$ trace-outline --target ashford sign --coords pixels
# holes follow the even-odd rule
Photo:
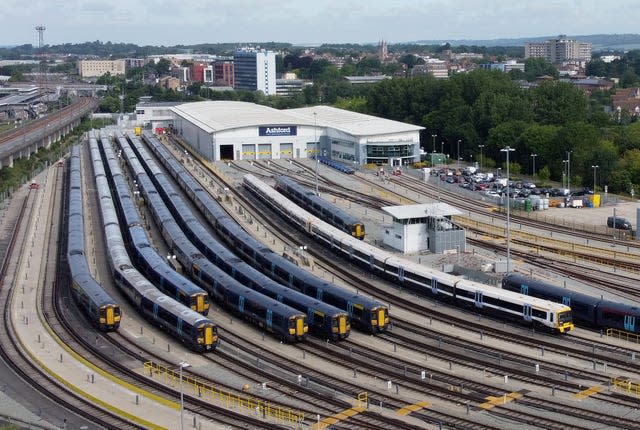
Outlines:
[[[259,136],[297,136],[297,126],[273,126],[271,127],[259,127]]]

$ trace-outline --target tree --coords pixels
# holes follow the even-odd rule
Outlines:
[[[525,74],[527,81],[532,82],[538,78],[542,76],[551,76],[555,78],[559,78],[559,73],[553,64],[549,63],[545,59],[541,58],[530,57],[524,61],[525,67]]]
[[[171,62],[164,58],[159,59],[155,64],[154,70],[155,69],[156,76],[166,76],[170,74],[171,66]]]
[[[580,121],[584,121],[588,115],[588,105],[584,94],[580,89],[569,83],[553,81],[548,81],[535,88],[530,93],[532,98],[534,117],[535,121],[542,124],[555,124],[560,125]]]

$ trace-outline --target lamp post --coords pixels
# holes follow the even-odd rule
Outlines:
[[[507,207],[507,221],[506,225],[507,231],[507,268],[506,273],[509,274],[510,270],[510,205],[509,198],[510,200],[509,179],[509,153],[516,150],[508,146],[500,150],[502,152],[506,152],[507,174],[507,201],[506,199]]]
[[[460,146],[461,140],[458,140],[457,143],[457,168],[459,171],[460,165]]]
[[[432,134],[431,137],[432,137],[433,145],[433,151],[435,154],[436,150],[435,139],[437,136],[436,134]]]
[[[190,364],[184,361],[179,362],[180,374],[180,430],[184,430],[183,421],[184,410],[183,387],[183,368],[189,367],[191,365]]]
[[[317,140],[317,113],[313,111],[314,119],[314,142],[316,149],[316,154],[315,156],[316,160],[315,177],[316,195],[320,196],[319,195],[318,173],[319,157],[320,151],[319,146]]]
[[[570,192],[570,168],[571,158],[570,158],[572,151],[567,151],[567,188]]]
[[[595,195],[596,187],[596,169],[599,168],[599,165],[594,165],[590,166],[593,168],[593,192]]]
[[[563,160],[563,174],[562,183],[562,187],[565,188],[566,180],[565,181],[566,176],[567,166],[568,160]]]
[[[480,171],[482,171],[483,151],[482,153],[484,146],[486,145],[481,144],[480,146],[479,144],[480,152]]]
[[[532,160],[532,178],[536,177],[535,176],[535,171],[536,173],[535,166],[535,159],[537,156],[537,154],[533,153],[531,154]]]

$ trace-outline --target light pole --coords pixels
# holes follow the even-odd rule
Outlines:
[[[479,144],[480,152],[480,171],[482,171],[483,151],[482,153],[484,146],[486,145],[481,144],[480,146]]]
[[[191,365],[190,364],[184,361],[179,362],[180,372],[180,430],[184,430],[183,423],[184,408],[183,389],[183,368],[189,367]]]
[[[591,166],[593,169],[593,192],[595,195],[596,187],[596,169],[600,167],[597,165],[593,165]]]
[[[506,152],[507,176],[507,197],[506,201],[507,205],[507,220],[506,224],[507,230],[507,268],[506,273],[509,274],[510,270],[510,200],[509,202],[510,197],[509,182],[509,153],[516,150],[514,148],[510,148],[510,145],[500,150],[502,152]]]
[[[458,140],[457,143],[457,168],[459,171],[460,165],[460,146],[461,140]]]
[[[566,179],[565,181],[566,176],[567,166],[568,160],[563,160],[563,174],[562,183],[562,187],[565,188],[565,187]]]
[[[570,168],[571,158],[570,158],[572,151],[567,151],[567,188],[570,192]]]
[[[531,154],[532,160],[532,178],[536,177],[535,176],[535,159],[537,156],[537,154],[533,153]]]
[[[435,154],[436,150],[435,139],[437,136],[436,134],[432,134],[431,137],[432,137],[433,145],[433,151]]]
[[[319,146],[317,140],[317,113],[313,111],[314,119],[314,142],[316,149],[316,155],[315,153],[316,160],[315,177],[316,195],[320,196],[319,195],[318,173],[319,157],[320,151]]]

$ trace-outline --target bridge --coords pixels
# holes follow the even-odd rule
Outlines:
[[[72,104],[58,111],[46,115],[23,126],[0,135],[0,168],[13,166],[14,159],[29,157],[41,148],[47,148],[54,142],[59,140],[80,124],[82,118],[95,110],[98,102],[92,98],[85,97]]]

